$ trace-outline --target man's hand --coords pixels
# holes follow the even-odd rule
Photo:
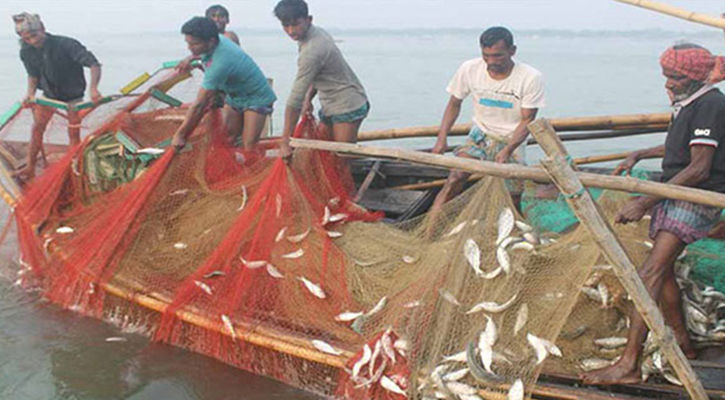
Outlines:
[[[441,141],[437,141],[431,151],[432,154],[444,154],[448,146],[447,147],[447,142],[448,141],[445,140]]]
[[[497,153],[494,160],[497,163],[507,163],[509,159],[510,159],[513,152],[513,149],[509,146],[507,144],[507,146]]]
[[[33,95],[26,95],[26,96],[22,101],[22,103],[24,107],[28,107],[32,105],[32,104],[35,100],[35,96]]]
[[[647,207],[644,203],[643,198],[636,198],[629,201],[618,213],[615,218],[615,223],[627,224],[627,223],[641,220],[644,216],[647,211]]]
[[[90,93],[91,99],[94,104],[94,105],[98,105],[104,97],[102,95],[97,88],[91,88]]]
[[[313,116],[314,108],[314,107],[311,101],[305,101],[303,104],[301,111],[300,110],[301,115],[306,115]]]
[[[184,136],[178,134],[174,134],[173,138],[171,143],[174,148],[175,152],[178,153],[184,148],[186,144],[186,139],[182,137]]]
[[[616,167],[612,173],[612,175],[619,176],[623,171],[627,175],[631,175],[632,168],[636,165],[639,160],[639,156],[638,156],[637,152],[631,152],[624,161],[623,161]]]
[[[189,72],[195,67],[191,64],[198,58],[194,56],[189,56],[178,63],[174,70],[178,71],[180,73],[184,73]]]
[[[284,137],[279,147],[280,155],[287,163],[291,162],[292,157],[293,153],[293,150],[289,143],[289,139]]]

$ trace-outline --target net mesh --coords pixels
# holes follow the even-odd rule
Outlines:
[[[516,213],[501,179],[486,178],[448,204],[434,220],[426,215],[397,224],[382,223],[382,214],[368,212],[350,200],[354,188],[346,160],[325,152],[299,149],[289,165],[276,157],[274,147],[264,140],[256,151],[244,153],[227,144],[219,110],[211,110],[190,138],[190,149],[175,155],[172,151],[141,161],[139,153],[129,157],[128,148],[102,155],[99,147],[117,145],[119,131],[145,148],[167,140],[178,126],[181,110],[151,99],[148,86],[144,94],[105,106],[106,116],[86,125],[86,140],[50,166],[26,188],[16,210],[24,267],[55,303],[118,325],[320,394],[355,399],[421,398],[446,397],[474,398],[483,392],[506,393],[520,379],[528,394],[544,366],[549,371],[579,373],[586,359],[602,356],[593,339],[621,335],[631,304],[584,228],[545,236]],[[647,222],[616,228],[635,264],[642,263]],[[294,133],[299,137],[327,139],[325,128],[306,118]],[[599,203],[608,218],[621,206],[624,196],[604,192]],[[112,172],[135,169],[137,173],[120,178]],[[2,133],[8,137],[16,133],[11,123]],[[88,160],[91,153],[106,161]],[[110,168],[110,174],[99,174],[99,169]]]

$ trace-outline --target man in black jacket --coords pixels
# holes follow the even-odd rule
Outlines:
[[[101,76],[101,67],[94,55],[75,39],[47,33],[38,15],[23,13],[12,17],[21,40],[20,56],[28,74],[27,92],[24,102],[27,107],[34,100],[37,88],[42,90],[44,97],[68,104],[68,129],[70,146],[74,146],[80,143],[80,119],[73,105],[82,101],[86,87],[83,66],[91,69],[91,81],[90,96],[95,103],[102,99],[98,86]],[[54,112],[51,108],[34,106],[34,121],[27,164],[24,168],[14,174],[27,179],[34,177],[36,160],[42,145],[43,134]]]

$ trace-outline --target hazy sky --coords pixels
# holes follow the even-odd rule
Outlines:
[[[505,25],[515,29],[565,29],[620,30],[657,28],[682,31],[704,30],[709,28],[610,0],[309,0],[310,9],[318,24],[330,28],[368,28],[383,29],[459,27],[464,28],[482,28],[492,25]],[[1,36],[14,35],[11,15],[21,11],[39,13],[50,31],[66,34],[145,32],[175,32],[190,16],[202,14],[206,7],[219,1],[195,0],[1,0],[0,5]],[[278,26],[271,12],[277,0],[224,0],[223,4],[231,11],[232,27],[272,29]],[[715,15],[725,12],[725,2],[721,0],[667,0],[668,4],[686,8],[690,10]]]

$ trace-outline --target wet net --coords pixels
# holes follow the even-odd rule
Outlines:
[[[327,152],[297,150],[290,165],[277,157],[273,141],[262,140],[257,150],[244,152],[228,144],[219,109],[210,110],[182,152],[160,151],[181,122],[182,108],[157,99],[151,82],[138,93],[92,111],[107,116],[85,126],[85,140],[53,162],[26,189],[16,208],[22,255],[22,275],[26,284],[40,285],[54,303],[132,330],[325,396],[355,399],[428,398],[472,399],[509,392],[512,399],[530,394],[541,371],[577,373],[603,355],[593,340],[622,335],[631,304],[585,230],[575,227],[564,233],[544,233],[516,213],[502,180],[487,177],[446,205],[434,221],[427,215],[397,224],[382,223],[382,214],[367,211],[351,201],[354,187],[347,161]],[[616,228],[636,265],[647,255],[645,224]],[[325,140],[329,133],[307,118],[297,128],[295,136]],[[606,193],[600,203],[610,217],[626,198]],[[615,358],[622,345],[607,347],[606,360]]]

